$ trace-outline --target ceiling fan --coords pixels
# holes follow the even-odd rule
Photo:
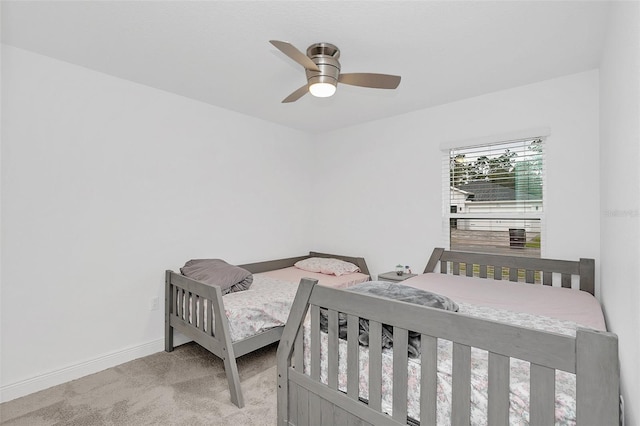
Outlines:
[[[388,89],[396,89],[402,77],[393,75],[369,73],[340,73],[340,51],[335,45],[328,43],[315,43],[308,47],[306,55],[291,44],[287,42],[270,39],[270,43],[296,62],[305,68],[307,83],[296,90],[284,99],[281,103],[287,103],[296,101],[308,92],[317,97],[328,97],[334,94],[338,83],[371,88]]]

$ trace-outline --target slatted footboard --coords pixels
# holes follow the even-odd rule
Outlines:
[[[168,353],[173,350],[173,329],[189,337],[224,361],[232,403],[240,407],[244,405],[243,397],[235,358],[241,355],[236,354],[230,338],[228,322],[223,305],[221,288],[217,286],[204,284],[171,271],[166,271],[165,308],[165,349]]]
[[[488,425],[509,425],[509,373],[510,357],[530,362],[530,389],[529,422],[533,425],[549,425],[555,422],[555,381],[556,369],[575,374],[577,425],[617,425],[619,420],[618,398],[619,392],[619,377],[617,337],[611,333],[580,329],[574,337],[519,327],[365,294],[317,286],[314,280],[303,279],[301,283],[278,349],[278,425],[339,424],[394,425],[418,422],[424,425],[436,424],[437,392],[437,339],[452,341],[451,424],[470,424],[471,355],[472,347],[488,351]],[[421,334],[419,414],[410,417],[407,404],[408,357],[407,350],[409,329]],[[383,324],[393,326],[393,361],[392,408],[385,413],[381,401],[383,379],[381,337]],[[359,394],[359,358],[362,354],[358,341],[358,319],[369,319],[370,335],[368,354],[368,399]],[[346,390],[338,383],[338,347],[346,344],[346,359],[339,360],[347,365]],[[307,313],[310,318],[310,342],[307,371],[303,371],[303,331]],[[325,346],[321,350],[320,309],[327,309],[328,326]],[[346,343],[338,337],[339,312],[348,315]],[[325,350],[328,365],[326,381],[321,380],[320,355]]]

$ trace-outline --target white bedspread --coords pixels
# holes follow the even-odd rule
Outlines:
[[[248,290],[228,294],[223,297],[232,342],[236,342],[274,327],[283,326],[286,322],[301,278],[308,278],[317,279],[320,285],[343,288],[368,280],[368,275],[357,273],[335,276],[305,271],[293,267],[269,272],[254,274],[254,281]]]
[[[473,316],[571,336],[575,336],[576,326],[575,322],[500,309],[459,303],[461,313]],[[488,382],[487,351],[472,348],[471,407],[471,425],[487,425]],[[529,421],[529,362],[511,359],[510,401],[510,425],[527,425]],[[438,390],[437,413],[437,424],[442,425],[450,425],[451,403],[451,386],[452,346],[451,342],[438,339],[438,349],[437,386]],[[559,371],[556,374],[556,425],[575,425],[575,375]],[[419,399],[420,363],[415,359],[409,359],[408,372],[408,415],[415,420],[420,418]],[[387,349],[383,351],[382,394],[382,407],[384,412],[392,413],[391,391],[393,380],[393,367],[392,350]],[[360,378],[359,393],[361,398],[368,399],[368,349],[360,345]],[[341,390],[346,391],[347,374],[346,370],[347,348],[346,341],[340,339],[339,350],[339,370],[338,383]],[[321,381],[327,384],[327,333],[321,333]],[[310,343],[309,330],[305,327],[305,373],[309,374],[310,356],[309,351]]]
[[[269,277],[262,274],[254,274],[254,282],[248,290],[228,294],[223,297],[232,343],[254,335],[271,328],[284,325],[288,317],[299,283],[284,281]]]

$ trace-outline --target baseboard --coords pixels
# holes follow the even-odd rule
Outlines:
[[[91,374],[110,368],[135,359],[153,354],[164,350],[164,339],[159,339],[144,344],[132,347],[108,354],[94,359],[37,376],[11,384],[0,387],[0,402],[5,402],[76,379]]]

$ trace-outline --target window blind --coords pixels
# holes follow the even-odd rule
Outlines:
[[[544,138],[537,137],[471,146],[452,147],[446,150],[443,156],[443,214],[449,246],[452,250],[474,251],[532,256],[540,256],[544,202]]]

